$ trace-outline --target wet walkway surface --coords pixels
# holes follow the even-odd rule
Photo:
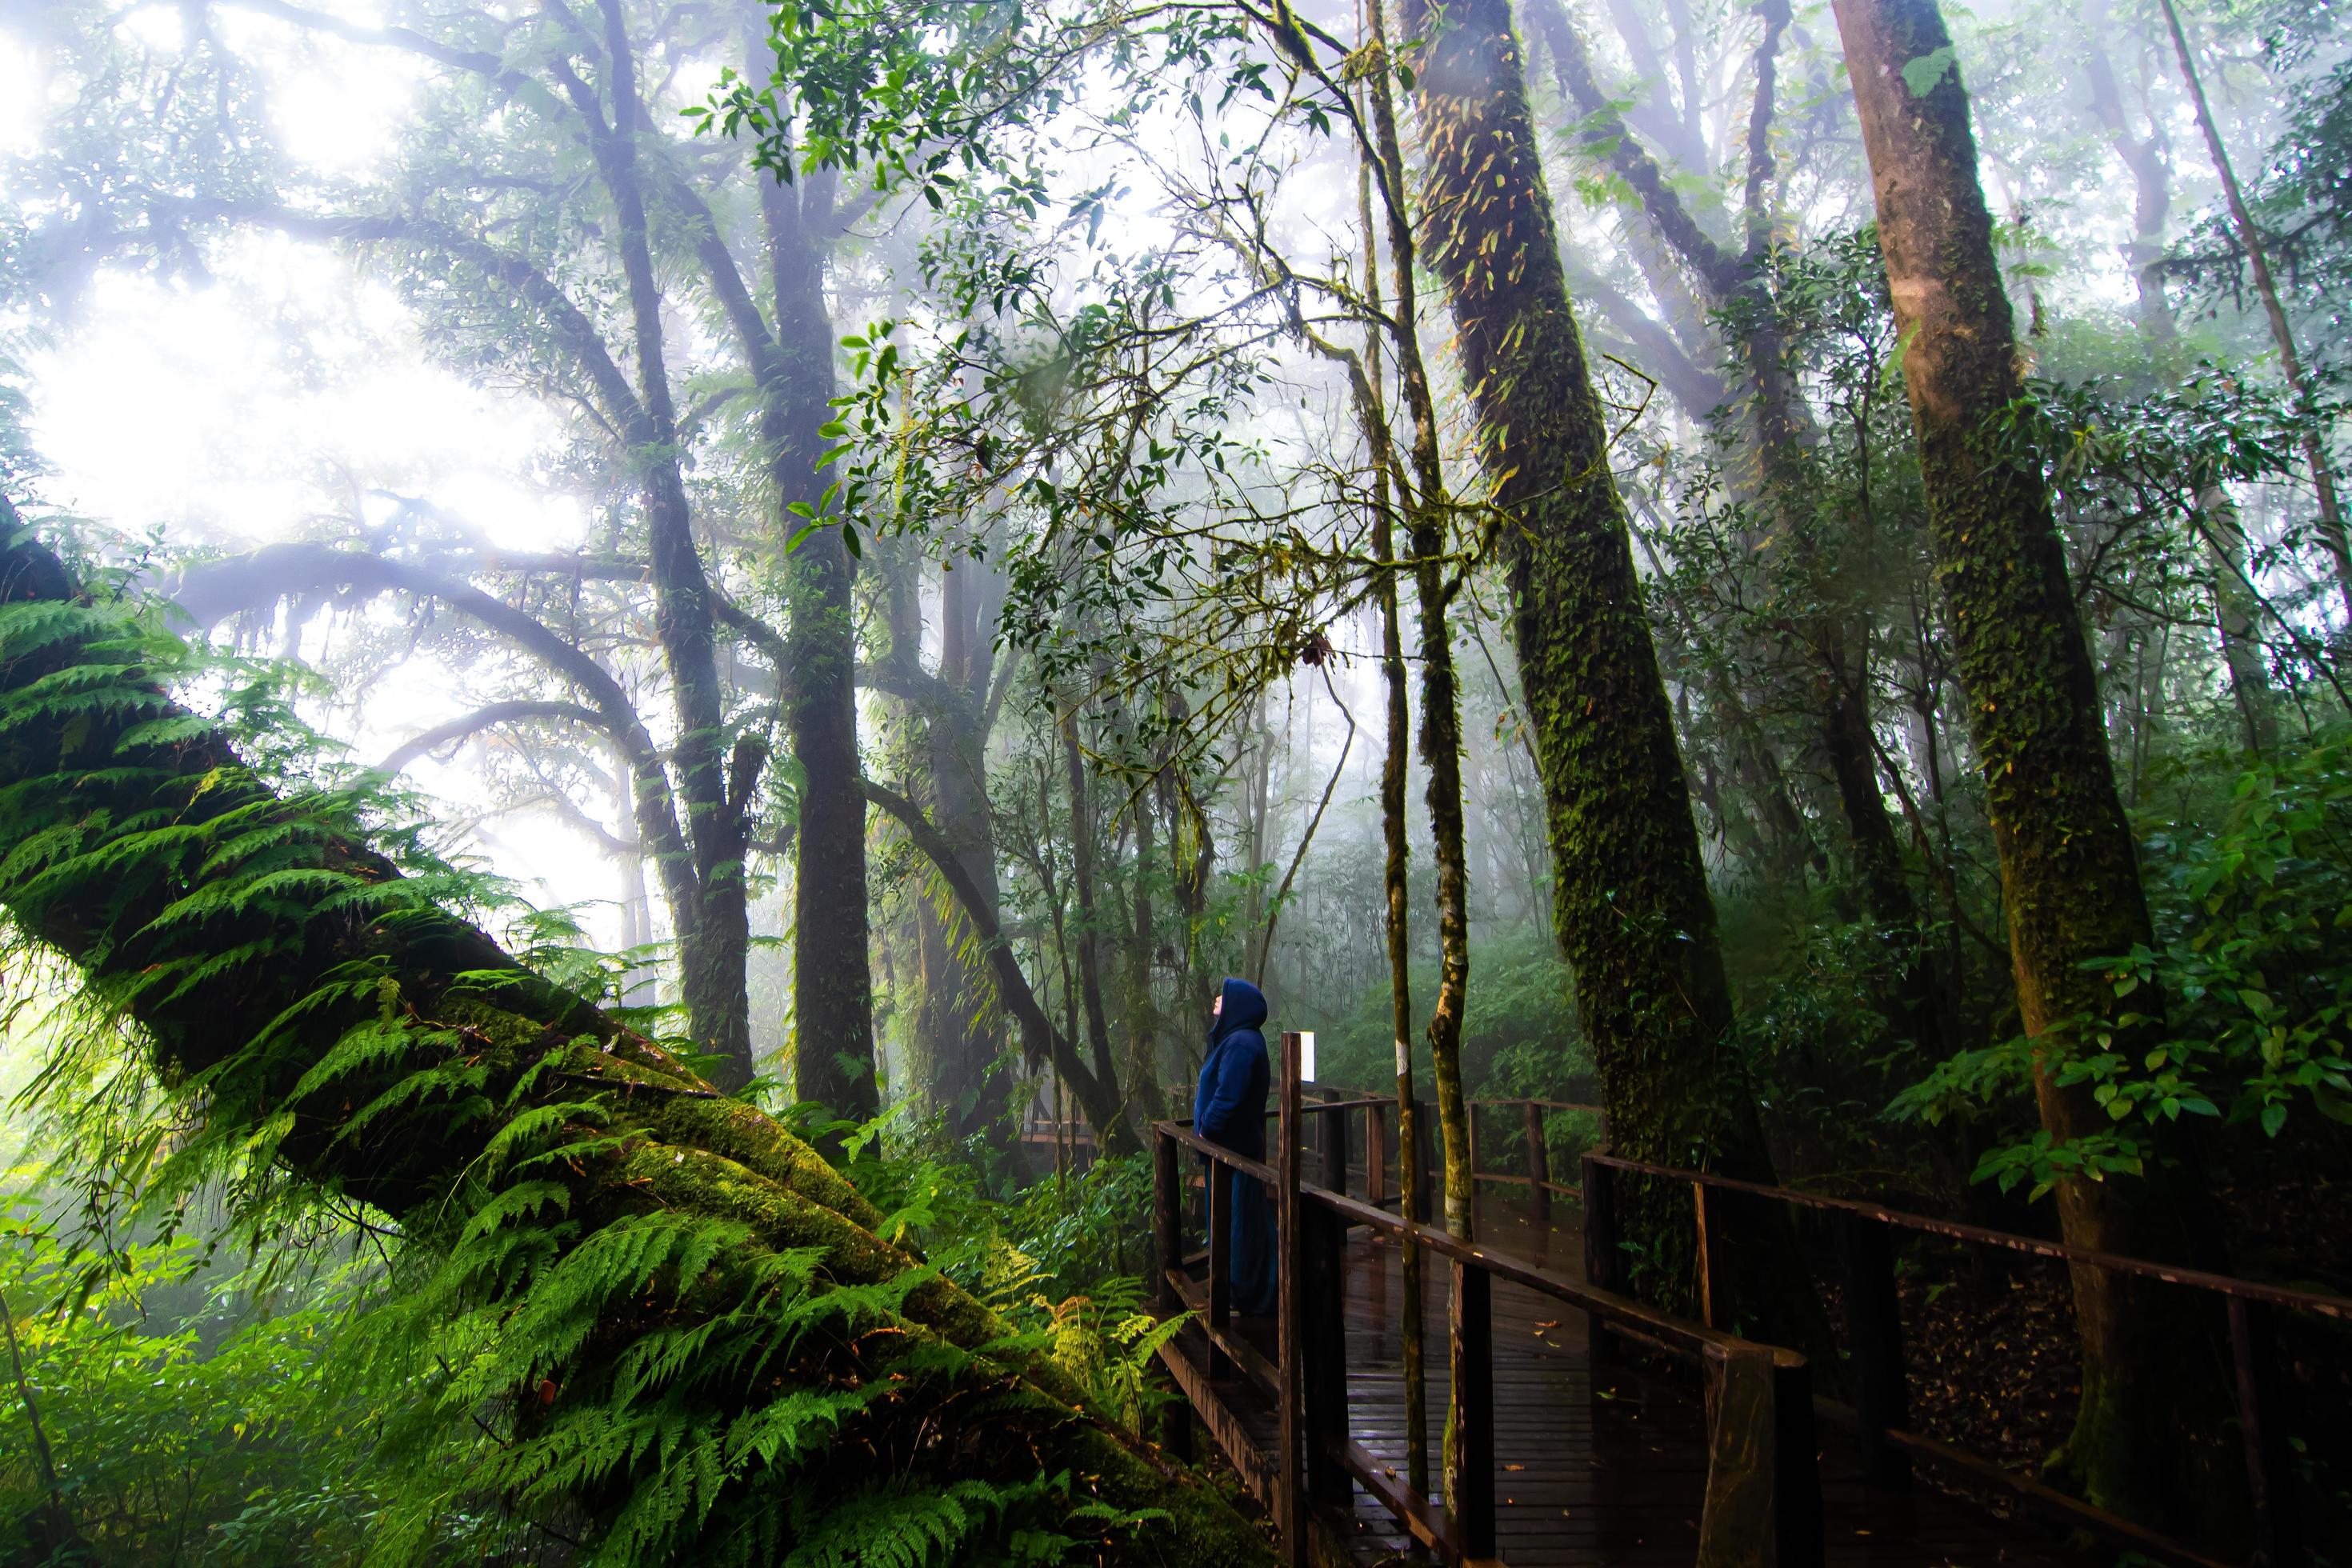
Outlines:
[[[1557,1564],[1685,1568],[1695,1560],[1706,1471],[1706,1415],[1696,1387],[1612,1361],[1596,1369],[1589,1359],[1584,1316],[1551,1299],[1498,1280],[1492,1296],[1499,1547],[1505,1562],[1524,1568]],[[2076,1568],[2112,1563],[2114,1554],[2070,1553],[2052,1533],[2030,1521],[2011,1521],[1918,1479],[1905,1492],[1865,1488],[1855,1451],[1841,1432],[1824,1423],[1822,1464],[1827,1563],[1840,1568]],[[1408,1478],[1401,1323],[1402,1288],[1398,1247],[1357,1231],[1348,1241],[1346,1314],[1350,1436],[1401,1480]],[[1495,1201],[1482,1216],[1482,1243],[1580,1279],[1581,1242],[1571,1206],[1549,1227],[1530,1224],[1519,1209]],[[1445,1419],[1448,1269],[1431,1268],[1423,1304],[1433,1469]],[[1379,1501],[1360,1486],[1353,1489],[1359,1559],[1370,1563],[1404,1556],[1409,1538]],[[1227,1385],[1236,1416],[1267,1453],[1274,1449],[1275,1413],[1238,1379]]]

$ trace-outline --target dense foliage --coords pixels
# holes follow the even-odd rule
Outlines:
[[[1465,1155],[1510,1165],[1527,1124],[1480,1100],[1608,1100],[1613,1140],[1662,1159],[2352,1289],[2352,1258],[2276,1238],[2352,1225],[2352,551],[2338,510],[2352,267],[2352,47],[2333,5],[1998,3],[1876,73],[1845,55],[1856,17],[1944,28],[1925,1],[1308,6],[1054,0],[101,6],[61,0],[1,16],[0,288],[0,889],[11,1173],[0,1288],[23,1364],[0,1408],[0,1560],[338,1561],[1033,1563],[1251,1556],[1259,1544],[1217,1489],[1160,1453],[1145,1140],[1188,1103],[1218,978],[1253,977],[1335,1086],[1433,1106],[1451,1225],[1475,1223]],[[1888,275],[1911,243],[1860,88],[1959,128],[1931,174],[1984,224],[1929,279]],[[2087,1292],[2073,1305],[2086,1413],[2049,1478],[2144,1519],[2179,1487],[2075,1467],[2116,1370],[2179,1359]],[[1645,1293],[1695,1301],[1686,1204],[1626,1214]],[[1968,407],[1918,301],[1960,276],[1993,363]],[[1773,1235],[1713,1285],[1804,1299],[1773,1331],[1818,1328],[1790,1237]],[[2043,597],[1988,631],[1966,598],[2048,546]],[[1602,1134],[1595,1115],[1545,1117],[1556,1173]],[[191,365],[121,358],[141,323]],[[90,364],[150,428],[76,390]],[[2096,838],[2108,877],[2046,872]]]

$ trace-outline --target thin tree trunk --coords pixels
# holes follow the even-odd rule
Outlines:
[[[1419,742],[1431,775],[1426,793],[1433,819],[1433,854],[1437,863],[1441,964],[1439,996],[1428,1027],[1444,1155],[1444,1192],[1449,1227],[1467,1239],[1475,1234],[1475,1186],[1471,1181],[1466,1098],[1460,1076],[1460,1023],[1467,976],[1466,893],[1463,864],[1458,723],[1441,563],[1432,557],[1443,551],[1449,503],[1439,445],[1437,413],[1419,339],[1415,246],[1405,187],[1405,166],[1390,83],[1391,53],[1382,0],[1369,0],[1373,46],[1379,65],[1370,93],[1380,163],[1377,170],[1395,299],[1391,331],[1401,393],[1412,424],[1410,479],[1391,460],[1384,464],[1402,484],[1422,616],[1423,713]],[[1459,1494],[1458,1410],[1449,1402],[1444,1448],[1446,1497]],[[1459,1340],[1449,1340],[1454,1390],[1466,1384]],[[1392,1003],[1402,1026],[1410,1026],[1409,991],[1400,987]],[[1392,960],[1404,929],[1399,924],[1391,932]],[[1410,1113],[1400,1134],[1418,1132]],[[1391,694],[1390,716],[1395,721],[1395,696]]]
[[[1095,823],[1092,793],[1077,736],[1077,718],[1075,710],[1063,714],[1059,725],[1065,762],[1073,858],[1073,891],[1075,895],[1075,955],[1087,1037],[1097,1077],[1108,1083],[1116,1080],[1107,1013],[1104,1002],[1097,927],[1099,918],[1097,893]]]
[[[793,897],[793,1092],[853,1120],[872,1117],[879,1105],[874,1051],[866,854],[866,810],[857,734],[854,587],[856,569],[839,528],[827,526],[808,534],[786,563],[791,679],[786,726],[802,771]],[[822,294],[823,251],[810,227],[812,210],[829,207],[830,180],[814,176],[796,191],[761,180],[777,330],[776,368],[763,389],[762,430],[771,448],[781,542],[800,526],[783,504],[818,501],[825,485],[818,465],[834,384],[832,328]]]
[[[1401,1213],[1411,1222],[1426,1223],[1421,1202],[1421,1158],[1412,1041],[1414,1032],[1410,957],[1408,781],[1411,731],[1408,672],[1402,648],[1391,478],[1393,449],[1384,404],[1385,374],[1380,326],[1367,326],[1365,357],[1370,404],[1367,428],[1373,457],[1373,552],[1380,564],[1375,594],[1381,617],[1385,738],[1379,792],[1383,837],[1384,933],[1391,986]],[[1429,1495],[1423,1253],[1410,1235],[1401,1243],[1402,1372],[1406,1406],[1408,1479],[1417,1493]],[[1381,291],[1369,164],[1360,163],[1358,190],[1367,300],[1375,311],[1381,308]],[[1371,89],[1386,99],[1388,84],[1380,77]],[[1392,110],[1381,118],[1392,142]]]
[[[690,507],[677,454],[681,447],[666,357],[663,298],[653,264],[643,181],[635,142],[644,117],[637,95],[635,52],[617,0],[600,0],[608,64],[600,84],[610,96],[610,120],[586,87],[573,88],[575,104],[589,127],[590,150],[618,218],[616,238],[628,298],[642,406],[650,427],[647,443],[629,454],[638,467],[646,500],[649,560],[656,594],[656,631],[672,682],[679,726],[673,752],[698,896],[694,922],[678,930],[681,988],[692,1032],[720,1058],[719,1079],[732,1089],[751,1077],[748,994],[749,915],[744,869],[746,800],[730,795],[730,775],[744,773],[723,750],[724,710],[716,661],[716,628],[710,589],[692,532]]]
[[[2086,5],[2083,21],[2089,36],[2084,66],[2093,109],[2107,133],[2110,145],[2135,182],[2134,234],[2126,249],[2137,290],[2137,315],[2145,340],[2161,363],[2178,341],[2178,324],[2164,286],[2162,268],[2166,233],[2172,199],[2168,137],[2152,115],[2144,135],[2134,137],[2105,42],[2110,16],[2104,0]],[[2246,541],[2237,508],[2226,489],[2218,485],[2201,488],[2193,500],[2211,571],[2217,630],[2246,745],[2259,753],[2274,748],[2277,737],[2275,701],[2259,635],[2259,608],[2247,586]]]
[[[1904,68],[1927,57],[1950,58],[1950,41],[1933,0],[1835,0],[1876,195],[1879,226],[1919,447],[1932,544],[1946,591],[1971,735],[1980,761],[2009,921],[2010,947],[2025,1032],[2040,1045],[2035,1085],[2043,1127],[2063,1143],[2110,1134],[2114,1125],[2085,1087],[2061,1087],[2053,1056],[2086,1017],[2132,1059],[2164,1039],[2163,1003],[2143,985],[2126,1004],[2084,964],[2152,942],[2132,838],[2116,794],[2093,672],[2047,491],[2034,471],[1989,460],[1982,442],[1987,421],[2022,393],[2012,328],[1978,176],[1967,96],[1952,66],[1923,94],[1906,82]],[[2190,1313],[2158,1287],[2084,1267],[2073,1271],[2084,1378],[2079,1415],[2063,1460],[2094,1502],[2150,1521],[2179,1518],[2225,1484],[2204,1465],[2211,1450],[2183,1438],[2211,1407],[2212,1349]],[[2141,1129],[2145,1174],[2059,1183],[2058,1215],[2067,1241],[2096,1250],[2183,1263],[2214,1262],[2217,1240],[2190,1139]]]
[[[1161,1075],[1158,1067],[1160,1018],[1153,982],[1153,956],[1157,936],[1151,879],[1157,876],[1157,826],[1150,785],[1134,793],[1130,804],[1136,836],[1136,852],[1132,873],[1131,915],[1125,952],[1122,1012],[1127,1040],[1127,1087],[1147,1122],[1160,1121],[1165,1110]]]
[[[2281,301],[2260,231],[2252,219],[2210,110],[2174,0],[2159,0],[2199,125],[2223,190],[2231,222],[2246,257],[2288,384],[2304,409],[2302,443],[2315,489],[2320,539],[2334,563],[2339,594],[2347,613],[2347,636],[2352,636],[2352,541],[2348,541],[2325,431],[2291,325]]]

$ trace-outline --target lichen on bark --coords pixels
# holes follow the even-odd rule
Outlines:
[[[1438,8],[1406,0],[1405,31],[1423,39],[1414,78],[1424,170],[1425,255],[1446,285],[1514,602],[1514,637],[1543,791],[1556,878],[1555,921],[1574,975],[1579,1016],[1607,1101],[1613,1148],[1633,1157],[1766,1177],[1770,1170],[1751,1096],[1727,1041],[1733,1015],[1695,821],[1620,497],[1609,468],[1608,426],[1570,300],[1507,0],[1469,0]],[[1687,1193],[1638,1183],[1626,1215],[1634,1238],[1659,1266],[1649,1283],[1666,1300],[1688,1301],[1691,1248]],[[1750,1286],[1728,1310],[1764,1323],[1788,1310],[1756,1286],[1780,1273],[1769,1238],[1754,1247],[1735,1240],[1726,1276]]]
[[[2164,1003],[2144,987],[2126,1003],[2087,963],[2152,942],[2135,845],[2115,783],[2091,658],[2042,476],[1999,451],[1991,423],[2025,394],[2013,329],[1979,177],[1968,97],[1956,63],[1919,88],[1918,62],[1955,58],[1934,0],[1837,0],[1836,7],[1875,190],[1879,231],[1917,440],[1930,534],[1993,834],[2023,1033],[2035,1044],[2035,1093],[2043,1127],[2062,1146],[2108,1134],[2114,1125],[2087,1086],[2063,1082],[2063,1058],[2101,1035],[2105,1048],[2138,1056],[2165,1037]],[[2228,1511],[2234,1483],[2217,1474],[2212,1446],[2180,1439],[2221,1410],[2213,1322],[2159,1286],[2084,1265],[2072,1271],[2084,1382],[2079,1415],[2059,1464],[2099,1506],[2188,1528]],[[2142,1173],[2061,1181],[2056,1204],[2066,1240],[2095,1250],[2208,1267],[2217,1263],[2216,1231],[2192,1131],[2147,1129]]]

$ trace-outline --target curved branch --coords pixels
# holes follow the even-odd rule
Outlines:
[[[169,595],[196,627],[208,628],[232,614],[306,594],[354,593],[369,595],[396,592],[439,602],[507,639],[573,683],[584,695],[629,764],[635,816],[643,840],[653,848],[682,937],[691,929],[699,908],[692,867],[659,754],[626,692],[601,663],[528,613],[458,580],[373,554],[315,544],[288,542],[243,555],[186,566]]]
[[[556,342],[591,383],[607,417],[633,447],[655,447],[662,437],[594,323],[555,281],[528,258],[448,225],[398,214],[339,216],[313,214],[268,204],[204,200],[154,202],[152,210],[162,216],[250,224],[304,238],[343,244],[415,243],[478,268],[544,317]]]
[[[1074,1043],[1052,1024],[1022,971],[1001,926],[995,909],[981,891],[945,837],[912,800],[868,779],[862,784],[866,799],[895,819],[918,850],[925,855],[961,907],[986,957],[1001,1000],[1021,1029],[1025,1055],[1047,1057],[1074,1092],[1107,1151],[1126,1153],[1139,1147],[1112,1091],[1087,1068]]]
[[[1671,185],[1663,166],[1637,142],[1631,128],[1599,87],[1586,47],[1559,0],[1537,0],[1532,9],[1562,91],[1582,120],[1576,132],[1584,151],[1611,168],[1635,192],[1662,237],[1705,283],[1718,308],[1739,289],[1744,274],[1741,258],[1708,236]]]
[[[378,765],[383,773],[398,773],[419,757],[490,728],[534,720],[560,720],[583,724],[610,734],[612,726],[602,713],[583,705],[562,701],[518,700],[494,703],[418,734],[390,752]]]

